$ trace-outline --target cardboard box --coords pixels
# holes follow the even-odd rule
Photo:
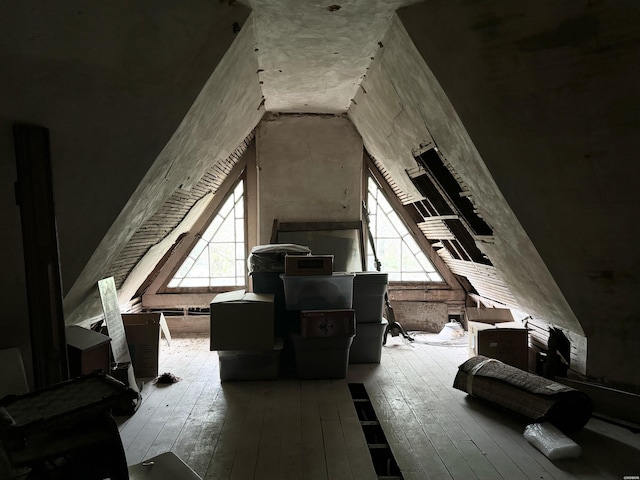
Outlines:
[[[285,275],[290,276],[317,275],[331,275],[333,272],[333,255],[287,255],[285,258]]]
[[[305,338],[314,337],[330,337],[351,336],[355,335],[355,311],[352,309],[336,309],[332,310],[317,310],[301,311],[300,315],[301,337]]]
[[[69,371],[70,377],[73,378],[99,371],[106,374],[110,374],[110,346],[111,338],[99,332],[78,326],[70,326],[65,328]]]
[[[267,351],[273,349],[274,341],[274,294],[264,294],[248,293],[243,290],[239,290],[216,295],[210,305],[210,350],[216,350]]]
[[[468,328],[469,340],[469,357],[481,355],[499,360],[505,363],[528,372],[528,330],[522,324],[515,322],[498,323],[494,325],[478,322],[469,322]]]
[[[132,364],[136,377],[154,377],[158,376],[158,366],[160,342],[163,333],[168,342],[172,341],[163,313],[133,313],[121,314]]]

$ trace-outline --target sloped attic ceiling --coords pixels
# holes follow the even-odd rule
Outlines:
[[[134,227],[148,218],[167,198],[178,190],[191,191],[210,165],[225,160],[258,122],[264,111],[347,113],[362,136],[367,149],[383,169],[388,172],[406,202],[422,198],[405,171],[416,167],[414,155],[437,144],[459,176],[470,178],[479,188],[471,189],[476,202],[494,228],[496,236],[484,240],[494,245],[496,267],[457,268],[458,272],[474,282],[480,292],[492,290],[482,286],[483,281],[498,283],[506,292],[510,289],[501,283],[501,259],[513,254],[513,246],[518,245],[518,255],[522,255],[531,277],[515,283],[517,290],[526,290],[526,295],[517,297],[509,306],[521,308],[539,317],[551,319],[582,334],[581,328],[525,233],[507,205],[448,99],[415,47],[395,12],[398,7],[411,2],[386,2],[354,1],[332,6],[281,0],[277,2],[257,0],[251,3],[252,13],[227,53],[203,88],[191,109],[103,240],[88,266],[65,298],[65,307],[72,313],[66,318],[71,324],[98,312],[94,284],[105,271],[110,272],[130,252],[122,246],[135,235]],[[512,300],[511,294],[493,300]],[[123,301],[132,292],[128,289],[122,296]],[[448,257],[449,264],[456,270],[455,262]]]
[[[419,197],[405,170],[417,167],[413,156],[435,143],[495,233],[493,238],[478,240],[522,308],[536,316],[588,335],[590,352],[622,351],[637,361],[640,347],[631,330],[639,322],[635,298],[640,252],[635,246],[639,226],[627,216],[638,208],[638,163],[631,161],[638,150],[640,18],[636,2],[610,5],[604,2],[511,2],[506,0],[401,2],[360,0],[341,3],[338,8],[309,1],[259,1],[233,4],[190,0],[171,7],[154,6],[152,13],[144,2],[68,0],[53,7],[30,0],[14,5],[2,4],[2,112],[6,127],[18,119],[51,127],[58,223],[67,315],[71,322],[90,316],[87,302],[95,292],[95,282],[108,270],[140,224],[179,188],[188,192],[209,165],[227,159],[257,125],[266,110],[346,113],[362,136],[367,151],[386,169],[410,202]],[[9,206],[2,211],[10,242],[2,253],[8,272],[9,311],[24,297],[19,245],[19,219]],[[10,180],[4,181],[4,204],[13,206]],[[6,132],[0,146],[10,159],[12,141]],[[3,180],[16,178],[13,169],[3,163]]]

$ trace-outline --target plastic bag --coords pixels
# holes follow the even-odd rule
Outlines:
[[[269,244],[265,245],[260,245],[253,247],[248,259],[248,264],[249,272],[284,272],[284,259],[287,254],[304,255],[309,255],[311,252],[310,247],[293,244]]]
[[[578,458],[581,454],[581,447],[576,443],[551,424],[546,421],[541,423],[534,423],[527,426],[523,434],[527,441],[535,447],[551,460],[558,460],[570,458]]]

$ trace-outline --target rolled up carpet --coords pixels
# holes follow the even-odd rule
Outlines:
[[[592,407],[590,398],[583,392],[567,386],[483,356],[475,356],[460,364],[452,387],[474,396],[491,402],[539,422],[548,421],[564,432],[576,431],[584,427],[591,415]]]

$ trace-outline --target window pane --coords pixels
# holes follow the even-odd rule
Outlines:
[[[180,279],[186,276],[194,262],[195,262],[195,259],[188,257],[181,266],[176,273],[174,278],[179,279]]]
[[[211,255],[210,269],[213,276],[221,277],[235,276],[235,260],[234,256],[235,246],[233,243],[221,243],[211,245],[209,250]]]
[[[404,248],[402,254],[402,272],[423,272],[423,278],[427,278],[421,265],[414,255],[406,248]]]
[[[224,219],[222,217],[216,216],[212,222],[203,235],[203,239],[207,242],[211,240],[218,230]]]
[[[402,276],[402,280],[405,281],[429,281],[429,279],[427,275],[423,272],[403,272]]]
[[[208,278],[190,277],[185,279],[181,282],[180,286],[183,287],[204,287],[208,286],[209,280]]]
[[[206,249],[197,259],[189,271],[187,275],[189,277],[209,277],[209,257],[208,252]]]
[[[233,217],[230,216],[223,222],[214,238],[213,237],[212,242],[225,242],[234,241],[234,231],[235,223]]]
[[[244,202],[243,198],[244,186],[242,180],[235,188],[233,193],[224,203],[192,251],[167,286],[171,288],[179,287],[244,286],[245,273],[244,216]]]
[[[243,199],[241,196],[237,201],[235,208],[234,214],[235,218],[244,218],[244,206]]]
[[[238,241],[242,241],[244,237],[244,219],[240,218],[235,220],[235,240]]]
[[[192,259],[197,259],[205,249],[207,246],[207,242],[201,239],[200,238],[193,249],[189,255],[189,257],[194,258]]]
[[[429,272],[430,273],[435,272],[435,270],[433,266],[427,257],[421,251],[420,254],[416,255],[416,257],[418,261],[424,270],[425,272]]]
[[[431,281],[438,282],[443,282],[443,280],[441,276],[436,272],[431,272],[433,273],[429,273],[429,278],[430,276]]]
[[[386,199],[373,180],[369,178],[368,206],[370,225],[378,257],[382,265],[381,270],[388,273],[389,281],[442,281],[440,276],[413,237],[400,217]],[[370,270],[375,270],[375,264],[371,249],[367,259],[367,265]]]
[[[218,214],[220,216],[224,218],[226,218],[231,212],[233,208],[234,203],[233,201],[233,197],[231,196],[223,205],[220,210]]]
[[[377,220],[377,224],[376,237],[381,238],[399,238],[397,231],[389,220],[387,216],[380,216]]]
[[[382,264],[382,270],[388,272],[401,272],[401,243],[400,239],[380,239],[378,242],[378,256]]]

